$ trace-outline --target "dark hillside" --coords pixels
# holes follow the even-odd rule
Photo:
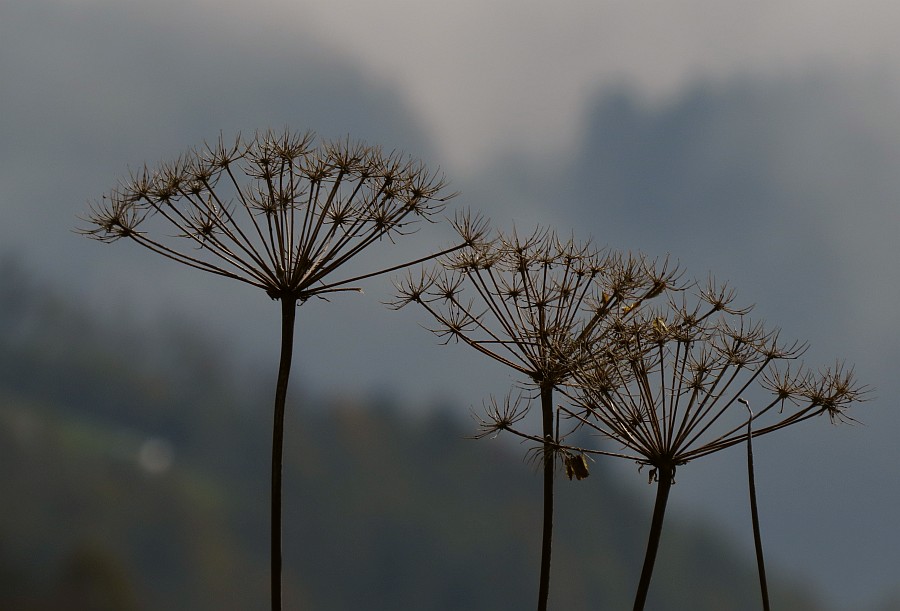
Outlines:
[[[119,322],[102,322],[29,279],[17,266],[7,263],[0,270],[0,485],[0,609],[237,610],[264,608],[268,597],[269,380],[259,381],[259,403],[249,404],[250,388],[236,388],[206,340],[177,333],[129,331]],[[515,610],[532,608],[539,552],[539,479],[522,461],[523,447],[501,440],[471,441],[466,421],[444,407],[408,411],[383,400],[364,404],[347,400],[309,399],[295,391],[286,446],[285,547],[287,608],[327,610]],[[641,506],[600,465],[587,481],[561,483],[551,601],[554,608],[572,611],[627,608],[640,565],[650,508]],[[667,611],[759,609],[751,558],[737,555],[715,532],[672,519],[648,607]],[[821,609],[796,586],[780,583],[776,609]]]

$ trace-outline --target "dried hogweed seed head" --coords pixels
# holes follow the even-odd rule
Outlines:
[[[753,436],[764,435],[827,412],[831,420],[848,420],[845,410],[850,404],[865,399],[866,389],[858,384],[851,370],[839,364],[816,374],[790,364],[802,354],[807,346],[798,342],[783,344],[778,331],[767,330],[761,323],[748,319],[747,310],[732,307],[733,291],[711,285],[692,302],[684,292],[664,310],[645,309],[594,346],[595,358],[576,373],[577,386],[570,395],[577,409],[562,408],[571,416],[620,446],[612,449],[596,448],[584,451],[627,458],[642,464],[669,470],[694,459],[726,448],[746,440],[749,419],[753,421]],[[743,396],[755,392],[761,396],[754,402],[761,407],[751,414],[735,405]]]
[[[409,233],[418,220],[431,220],[453,194],[442,195],[446,183],[442,177],[427,170],[421,163],[346,139],[317,144],[314,134],[269,130],[246,141],[239,137],[229,143],[222,137],[154,169],[143,168],[90,208],[86,219],[91,225],[81,233],[107,243],[127,237],[152,251],[189,266],[262,288],[272,297],[299,300],[336,291],[353,290],[348,284],[389,269],[339,281],[331,278],[336,270],[377,242]]]
[[[501,404],[493,395],[483,405],[484,416],[480,416],[473,412],[473,417],[476,421],[478,432],[472,437],[478,439],[486,437],[494,437],[504,430],[513,430],[516,424],[527,416],[530,406],[530,399],[522,393],[519,393],[514,400],[509,393]]]
[[[457,219],[455,226],[466,247],[441,259],[435,268],[397,283],[398,298],[393,305],[399,308],[413,301],[424,307],[439,324],[432,331],[444,338],[451,336],[517,371],[536,385],[564,383],[570,377],[575,355],[595,335],[607,332],[605,321],[616,308],[628,304],[631,309],[660,294],[667,288],[676,289],[680,273],[665,262],[652,262],[640,257],[624,256],[595,248],[589,243],[579,243],[572,238],[562,239],[549,229],[539,228],[525,235],[515,230],[507,234],[497,233],[489,239],[484,225],[463,217]],[[426,289],[423,277],[429,278]]]
[[[485,406],[486,413],[479,423],[479,438],[505,431],[535,443],[528,455],[536,465],[544,464],[545,470],[559,463],[571,470],[572,476],[586,477],[586,463],[579,463],[579,451],[568,451],[558,417],[553,430],[552,388],[571,383],[573,372],[582,367],[598,338],[620,334],[619,326],[629,326],[634,315],[619,313],[622,308],[635,314],[656,297],[681,290],[680,271],[666,260],[650,260],[645,257],[621,254],[596,248],[590,242],[580,243],[572,237],[562,238],[549,229],[538,228],[527,234],[517,230],[489,235],[484,224],[473,224],[468,217],[458,217],[455,226],[466,247],[439,259],[434,267],[396,282],[398,297],[392,305],[399,308],[413,302],[424,308],[437,324],[431,329],[444,343],[460,342],[520,373],[522,382],[540,397],[543,432],[539,435],[521,430],[518,409],[498,409],[495,402]]]

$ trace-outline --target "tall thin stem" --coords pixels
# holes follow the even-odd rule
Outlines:
[[[282,573],[282,469],[285,405],[292,358],[295,320],[296,316],[296,299],[286,296],[281,298],[282,314],[282,330],[280,360],[276,389],[274,412],[272,455],[271,526],[271,611],[280,611],[282,607],[281,577]]]
[[[755,548],[763,607],[764,611],[769,611],[770,607],[760,528],[756,492],[753,460],[752,439],[752,427],[753,414],[747,401],[739,397],[738,401],[744,404],[750,413],[750,417],[747,423],[747,444],[748,476],[750,503]]]
[[[660,541],[665,512],[674,473],[673,467],[657,467],[658,486],[656,499],[653,513],[645,558],[634,604],[633,611],[642,611],[646,601],[656,557]]]
[[[543,459],[544,474],[542,547],[539,592],[538,611],[546,611],[549,597],[550,568],[552,541],[554,490],[555,456],[553,445],[555,441],[553,422],[553,402],[552,398],[553,384],[541,384],[541,402],[544,444]]]

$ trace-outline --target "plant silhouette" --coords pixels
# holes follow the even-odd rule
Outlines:
[[[645,559],[634,603],[636,611],[644,608],[660,539],[668,496],[678,467],[740,443],[748,442],[748,467],[755,539],[764,609],[769,607],[757,517],[750,442],[753,437],[768,434],[826,413],[833,422],[852,420],[844,411],[852,403],[864,400],[867,390],[857,383],[853,371],[840,363],[817,372],[792,364],[806,349],[801,343],[781,344],[778,331],[767,331],[763,325],[749,320],[749,310],[733,308],[734,291],[711,283],[692,300],[686,292],[670,299],[668,308],[647,308],[627,320],[619,320],[601,342],[593,346],[594,357],[576,372],[571,407],[560,407],[563,415],[598,433],[617,448],[562,448],[566,451],[627,458],[649,468],[649,479],[658,485]],[[751,412],[747,398],[753,396],[759,408]]]
[[[539,229],[527,235],[498,233],[492,238],[469,243],[465,248],[440,258],[437,267],[409,275],[397,284],[398,298],[392,305],[398,309],[414,302],[424,308],[438,323],[432,330],[445,342],[458,341],[515,370],[540,399],[541,421],[540,447],[534,457],[543,468],[543,510],[541,562],[537,609],[546,610],[549,597],[556,451],[559,446],[558,432],[554,430],[553,390],[569,381],[589,346],[606,331],[605,320],[620,309],[635,314],[644,302],[675,286],[680,272],[663,263],[603,251],[571,239],[561,239],[551,230]],[[503,409],[492,399],[488,417],[497,416],[496,424],[485,429],[479,437],[496,430],[509,429],[525,416],[531,401],[508,401]],[[466,219],[456,221],[457,232],[464,238],[473,232]]]
[[[297,306],[312,298],[345,291],[358,291],[355,282],[449,253],[462,245],[417,260],[351,277],[334,278],[341,267],[378,243],[390,242],[414,230],[415,222],[434,218],[454,194],[444,194],[445,180],[415,160],[348,140],[318,142],[313,133],[262,131],[245,141],[241,138],[204,145],[154,169],[143,168],[91,206],[83,234],[106,243],[125,238],[173,261],[262,289],[273,299],[281,302],[281,349],[275,396],[272,453],[271,542],[271,609],[281,609],[281,531],[282,457],[284,414],[292,356]],[[471,233],[463,235],[464,244],[476,241],[479,222],[468,223]]]

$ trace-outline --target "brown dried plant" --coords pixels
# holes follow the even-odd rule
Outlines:
[[[282,457],[284,413],[291,363],[297,304],[342,291],[358,291],[355,282],[446,254],[478,239],[479,222],[468,222],[462,245],[411,262],[351,277],[334,277],[341,267],[378,243],[389,242],[412,231],[417,221],[433,219],[453,194],[443,194],[445,181],[418,161],[348,140],[319,142],[312,133],[263,131],[246,141],[239,137],[228,144],[221,136],[216,143],[204,145],[152,170],[145,167],[91,206],[87,219],[91,226],[80,232],[103,243],[126,239],[174,261],[262,289],[274,300],[281,301],[282,327],[280,362],[275,395],[272,456],[271,563],[272,609],[281,609],[281,523]]]
[[[573,239],[561,239],[552,231],[539,229],[528,235],[497,233],[493,239],[470,242],[467,247],[439,259],[438,267],[409,275],[397,284],[399,296],[393,306],[400,308],[414,302],[425,309],[438,324],[431,330],[445,342],[458,341],[520,373],[523,383],[540,397],[541,425],[539,460],[543,467],[543,512],[541,564],[538,600],[538,611],[548,608],[553,516],[553,492],[559,434],[554,428],[553,390],[569,381],[589,346],[606,331],[605,320],[622,311],[634,313],[647,301],[674,287],[680,273],[666,263],[601,251],[590,244],[579,244]],[[501,407],[492,399],[486,416],[493,424],[482,430],[482,435],[509,428],[524,417],[532,401],[516,400]],[[473,232],[466,219],[456,221],[457,230],[463,238]]]
[[[571,455],[582,453],[627,458],[649,468],[649,479],[657,483],[657,493],[644,563],[633,609],[644,608],[661,533],[667,501],[677,468],[690,461],[824,414],[833,422],[853,420],[844,411],[851,404],[865,399],[866,389],[858,384],[852,370],[839,363],[816,373],[794,362],[805,350],[803,343],[781,343],[778,331],[766,330],[762,324],[750,320],[748,311],[733,308],[734,291],[711,284],[692,303],[685,292],[670,300],[669,308],[647,308],[627,320],[619,320],[614,326],[615,330],[594,346],[594,357],[576,373],[576,385],[570,395],[574,408],[560,407],[561,414],[600,434],[600,438],[616,444],[618,448],[560,448]],[[768,602],[755,507],[755,490],[752,477],[752,451],[748,445],[751,500],[764,609]],[[751,412],[747,397],[754,398],[754,404],[762,406]]]

